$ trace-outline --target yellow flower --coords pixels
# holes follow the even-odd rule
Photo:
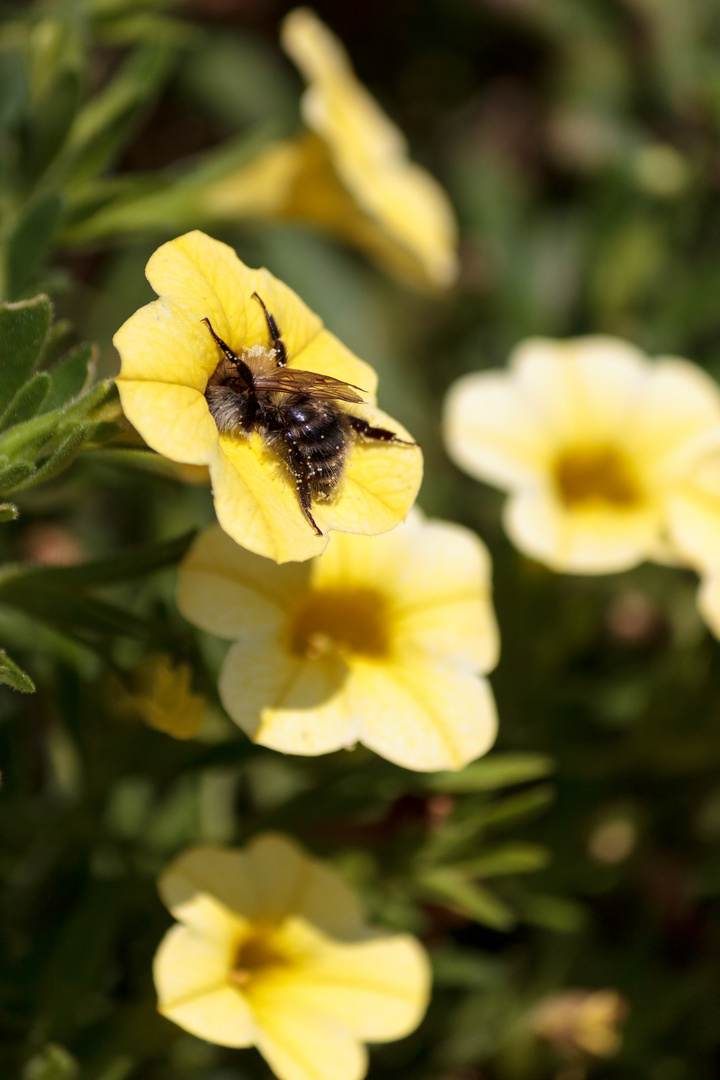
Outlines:
[[[367,404],[342,405],[342,409],[405,440],[412,438],[395,421],[374,407],[375,373],[329,332],[293,291],[265,270],[250,270],[229,247],[197,231],[162,245],[148,261],[147,277],[160,298],[138,311],[118,330],[114,340],[123,362],[117,383],[125,414],[151,448],[177,462],[209,467],[218,522],[237,543],[279,562],[308,559],[324,550],[330,529],[373,534],[391,529],[405,518],[419,487],[423,461],[417,446],[357,437],[351,440],[343,477],[331,497],[313,502],[312,513],[323,535],[317,535],[301,508],[297,486],[287,464],[256,432],[219,432],[204,393],[222,355],[204,319],[238,356],[274,363],[268,327],[257,293],[275,319],[287,349],[288,369],[307,370],[362,387]]]
[[[407,523],[381,538],[335,535],[324,554],[310,564],[276,567],[236,547],[215,527],[197,540],[180,567],[178,602],[183,615],[203,629],[234,640],[220,673],[219,694],[229,715],[255,742],[288,753],[314,755],[352,746],[359,741],[395,763],[417,770],[459,769],[488,750],[495,737],[497,720],[491,689],[482,675],[496,664],[499,640],[490,599],[490,559],[478,537],[457,525],[425,521],[415,512]]]
[[[242,851],[202,845],[184,852],[159,879],[161,897],[179,922],[170,929],[155,955],[154,976],[162,1014],[196,1036],[221,1045],[236,1047],[256,1046],[280,1080],[359,1080],[367,1071],[367,1055],[362,1041],[383,1042],[405,1037],[418,1025],[428,1004],[430,975],[426,953],[411,935],[377,936],[366,928],[355,896],[331,869],[310,858],[287,837],[264,833]]]
[[[669,502],[669,528],[671,539],[683,559],[701,574],[701,583],[698,595],[698,606],[701,614],[714,635],[720,638],[720,432],[711,434],[705,442],[694,465],[674,492]]]
[[[240,172],[215,183],[204,194],[201,212],[220,217],[268,216],[310,221],[340,234],[359,246],[397,278],[422,288],[446,288],[457,278],[456,223],[448,199],[436,181],[423,169],[408,160],[406,139],[356,78],[341,43],[309,9],[299,8],[287,15],[282,28],[282,46],[300,68],[309,85],[301,104],[307,129],[292,141],[274,144]]]
[[[614,989],[593,991],[583,990],[571,990],[560,992],[542,1002],[534,1011],[531,1019],[534,1032],[552,1044],[561,1052],[571,1056],[584,1053],[599,1057],[610,1057],[617,1053],[621,1044],[620,1025],[627,1016],[628,1005],[625,999]]]
[[[152,654],[131,669],[129,675],[132,689],[128,692],[118,692],[113,707],[120,716],[127,719],[139,719],[151,727],[180,739],[192,738],[201,729],[205,712],[205,697],[191,692],[192,671],[186,664],[174,664],[172,658],[165,654]]]
[[[595,336],[566,341],[531,339],[519,345],[512,357],[509,372],[483,372],[461,378],[450,390],[446,405],[445,434],[448,451],[458,465],[474,476],[510,490],[505,512],[505,528],[518,549],[560,571],[602,573],[626,569],[649,557],[664,557],[669,499],[690,468],[703,439],[720,424],[720,394],[715,383],[696,366],[682,359],[666,357],[651,361],[632,345],[610,337]]]

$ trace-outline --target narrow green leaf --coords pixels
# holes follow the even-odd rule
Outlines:
[[[23,693],[31,693],[35,692],[35,685],[31,678],[11,659],[3,649],[0,649],[0,681]]]
[[[52,384],[42,409],[43,413],[49,412],[64,405],[80,396],[86,388],[94,370],[96,349],[88,343],[72,351],[55,366],[50,373]]]
[[[0,52],[0,131],[12,126],[21,116],[26,106],[28,98],[28,88],[22,58],[17,50],[6,49]]]
[[[63,409],[39,415],[24,424],[16,426],[0,436],[0,454],[15,460],[18,456],[35,459],[39,457],[49,441],[55,437],[63,438],[90,414],[104,404],[114,391],[113,380],[106,380],[92,387],[89,391],[76,401]],[[93,438],[97,436],[93,427]]]
[[[515,915],[494,893],[473,882],[453,868],[442,868],[425,872],[420,879],[420,883],[424,890],[432,896],[445,902],[456,911],[494,929],[506,931],[512,928],[516,922]]]
[[[8,493],[14,490],[25,481],[34,475],[36,471],[34,464],[27,462],[20,462],[15,464],[7,466],[0,470],[0,493]]]
[[[473,815],[473,824],[476,829],[482,828],[488,825],[504,823],[539,812],[549,805],[555,799],[555,788],[549,784],[535,786],[529,790],[488,803],[485,807],[479,808]]]
[[[15,483],[11,490],[15,491],[23,490],[52,479],[70,466],[82,447],[86,432],[85,427],[77,427],[42,464],[35,469],[32,476]]]
[[[587,912],[581,904],[568,898],[542,894],[531,894],[521,899],[521,914],[524,921],[560,933],[573,934],[579,932],[587,921]]]
[[[552,773],[554,768],[553,759],[547,755],[537,754],[509,754],[493,755],[470,764],[460,772],[442,772],[428,778],[428,785],[435,790],[460,793],[466,792],[495,790],[504,787],[540,779]]]
[[[19,517],[19,511],[17,505],[7,502],[9,503],[0,503],[0,523],[15,520]]]
[[[60,192],[52,192],[39,201],[28,203],[21,217],[15,226],[8,240],[6,262],[8,297],[13,298],[21,296],[42,270],[42,266],[51,247],[55,232],[62,212],[63,200]]]
[[[81,77],[79,72],[71,67],[58,73],[41,96],[33,102],[31,115],[27,126],[28,137],[23,146],[22,172],[26,181],[30,183],[38,179],[63,147],[76,112],[81,94]]]
[[[31,300],[1,305],[0,310],[0,416],[4,413],[12,400],[30,376],[41,355],[51,321],[51,307],[49,299],[43,294]]]
[[[148,634],[149,628],[145,621],[113,604],[79,592],[74,592],[56,586],[39,588],[39,582],[26,579],[13,578],[5,581],[0,589],[0,602],[17,609],[58,629],[78,637],[86,635],[123,636],[141,638]]]
[[[110,164],[134,130],[139,114],[147,112],[169,72],[174,51],[165,44],[152,43],[136,50],[100,92],[90,99],[77,115],[70,137],[68,149],[73,159],[68,175],[70,184],[86,183]]]
[[[23,423],[35,417],[40,410],[47,396],[51,386],[51,378],[46,372],[39,372],[34,375],[18,392],[0,419],[0,431],[4,431]]]
[[[85,587],[107,585],[133,579],[174,564],[185,554],[194,536],[193,531],[171,540],[164,541],[122,554],[116,557],[85,564],[63,567],[49,567],[29,568],[22,566],[0,578],[0,600],[8,587],[22,591],[26,582],[39,589],[52,588],[75,589]],[[9,583],[19,582],[18,586]]]
[[[512,842],[474,857],[454,864],[453,868],[468,876],[481,878],[522,873],[535,872],[546,867],[551,860],[549,851],[541,845],[521,842]]]
[[[28,1061],[24,1068],[22,1080],[75,1080],[80,1074],[80,1069],[77,1060],[63,1047],[57,1044],[47,1044],[41,1052]]]

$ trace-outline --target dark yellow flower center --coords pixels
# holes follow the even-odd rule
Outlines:
[[[276,930],[268,927],[254,929],[242,942],[238,948],[230,977],[231,983],[240,988],[247,989],[249,985],[261,975],[266,975],[270,970],[290,967],[290,957],[283,950]]]
[[[553,475],[557,492],[563,504],[570,509],[577,509],[584,504],[603,503],[617,509],[629,510],[638,506],[642,502],[643,493],[630,461],[622,451],[610,445],[570,447],[562,451],[554,461]]]
[[[333,651],[377,658],[385,657],[389,650],[389,623],[386,598],[374,589],[362,587],[320,589],[309,593],[297,608],[291,621],[290,636],[290,650],[296,656],[315,659]]]

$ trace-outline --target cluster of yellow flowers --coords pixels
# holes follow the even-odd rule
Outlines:
[[[329,332],[293,291],[264,269],[252,271],[225,245],[196,230],[163,245],[148,263],[147,276],[159,298],[133,315],[115,335],[123,366],[117,382],[125,414],[151,448],[180,465],[208,468],[218,523],[199,537],[179,568],[178,605],[195,626],[232,642],[219,675],[219,694],[227,713],[254,742],[289,754],[316,755],[361,744],[409,770],[459,770],[491,747],[498,723],[487,676],[498,660],[499,639],[490,597],[490,560],[480,538],[456,524],[427,520],[413,507],[422,476],[422,452],[403,427],[375,406],[376,373]],[[695,567],[702,576],[699,607],[720,637],[720,389],[697,366],[672,356],[650,361],[637,348],[614,338],[597,336],[562,342],[534,338],[518,346],[507,372],[472,373],[451,387],[444,414],[448,452],[469,474],[509,490],[505,526],[516,547],[555,570],[581,574],[616,573],[647,559]],[[427,1003],[429,978],[426,954],[411,936],[375,936],[364,926],[356,901],[342,881],[281,836],[262,835],[241,852],[203,846],[182,854],[160,879],[161,895],[178,921],[160,946],[154,971],[162,1012],[190,1032],[226,1046],[257,1046],[281,1080],[355,1080],[366,1072],[363,1043],[399,1038],[417,1026]],[[307,130],[206,191],[207,213],[262,212],[312,219],[345,234],[404,277],[440,288],[456,273],[453,218],[435,182],[406,159],[404,140],[354,77],[342,48],[309,11],[289,15],[282,41],[311,84],[302,102]],[[185,738],[196,730],[200,715],[187,675],[163,659],[140,673],[133,708],[154,726]],[[172,709],[184,717],[182,730],[173,730]],[[164,701],[152,711],[153,686]]]

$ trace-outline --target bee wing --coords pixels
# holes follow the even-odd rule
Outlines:
[[[255,376],[254,385],[256,391],[267,391],[302,394],[322,400],[340,400],[353,403],[362,403],[363,399],[356,391],[364,392],[357,387],[329,376],[314,372],[288,368],[278,368],[269,373]]]

